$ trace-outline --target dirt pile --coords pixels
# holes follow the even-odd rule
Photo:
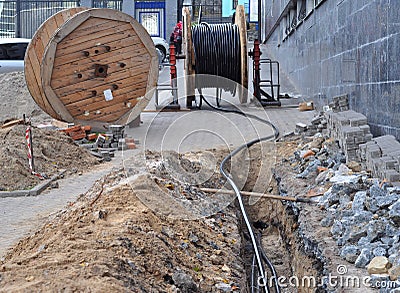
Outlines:
[[[33,128],[33,143],[34,161],[37,172],[44,173],[49,177],[59,173],[61,169],[66,169],[71,172],[83,171],[98,163],[97,159],[91,155],[84,149],[79,147],[66,135],[57,131],[46,130]],[[27,153],[27,144],[25,138],[25,133],[26,127],[22,125],[18,125],[10,128],[0,129],[0,168],[1,172],[0,181],[0,190],[18,190],[29,189],[35,186],[41,181],[37,176],[31,175],[29,168]]]
[[[203,292],[238,291],[244,288],[243,265],[240,255],[241,239],[237,226],[236,209],[230,205],[213,215],[194,220],[175,219],[156,212],[145,205],[141,199],[147,196],[159,199],[158,204],[165,211],[165,202],[162,197],[168,197],[155,178],[148,173],[142,173],[139,169],[131,170],[126,169],[112,173],[96,183],[90,191],[79,199],[76,203],[60,213],[52,220],[35,234],[21,241],[0,266],[0,292],[38,291],[51,289],[57,291],[125,292],[129,290],[136,292]]]
[[[27,117],[31,117],[33,123],[41,123],[45,121],[51,121],[51,117],[42,111],[36,104],[30,94],[26,85],[24,74],[23,72],[11,72],[13,73],[0,74],[0,83],[2,88],[0,92],[0,122],[16,118],[17,119],[21,119],[24,113]]]

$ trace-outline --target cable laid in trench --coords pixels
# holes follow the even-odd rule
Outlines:
[[[248,148],[257,143],[267,140],[276,139],[279,135],[279,129],[269,121],[263,119],[255,115],[247,114],[242,112],[213,107],[202,95],[202,88],[213,88],[216,84],[214,79],[209,78],[210,75],[215,76],[222,77],[222,79],[218,79],[218,87],[226,91],[230,91],[232,95],[235,95],[236,89],[236,85],[241,82],[241,51],[240,38],[237,25],[233,25],[229,23],[221,24],[213,24],[201,23],[191,28],[193,49],[195,57],[195,85],[201,95],[200,104],[204,101],[212,108],[220,111],[234,113],[242,115],[248,118],[255,119],[272,127],[274,134],[266,137],[255,139],[241,146],[225,157],[220,166],[220,171],[235,191],[246,226],[249,232],[254,251],[259,273],[259,277],[266,285],[266,278],[262,262],[262,247],[258,247],[251,225],[247,216],[240,192],[230,174],[226,173],[224,169],[225,164],[229,160],[244,148]],[[267,263],[273,273],[276,273],[271,263],[267,259]],[[268,286],[263,287],[269,292]]]
[[[227,180],[233,189],[236,195],[250,237],[254,252],[254,261],[256,261],[259,273],[258,282],[258,286],[262,280],[261,286],[256,287],[263,287],[268,292],[269,292],[266,275],[265,274],[262,259],[266,262],[271,271],[274,276],[275,284],[275,290],[279,293],[280,289],[277,283],[277,277],[275,269],[263,250],[261,244],[259,244],[254,233],[245,209],[240,191],[229,173],[225,172],[225,164],[234,156],[244,149],[249,148],[255,144],[265,141],[279,138],[279,130],[274,124],[269,121],[254,115],[235,110],[231,110],[213,106],[205,99],[203,95],[200,95],[200,99],[204,101],[207,105],[216,110],[225,112],[238,114],[250,118],[255,119],[266,124],[272,128],[274,133],[271,135],[254,139],[240,146],[234,150],[224,158],[220,165],[220,172]],[[254,281],[254,275],[250,276]],[[252,268],[252,274],[255,272]],[[251,285],[252,289],[253,291],[253,285]]]

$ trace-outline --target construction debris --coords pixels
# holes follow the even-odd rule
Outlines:
[[[314,110],[314,105],[312,101],[308,102],[303,102],[299,104],[299,111],[310,111]]]
[[[74,172],[85,171],[94,165],[98,164],[98,160],[92,156],[85,150],[77,146],[72,139],[63,133],[55,131],[36,128],[32,128],[33,134],[33,153],[37,172],[44,173],[49,177],[59,174],[60,170],[67,169],[67,175]],[[29,189],[40,183],[40,179],[30,173],[28,162],[25,134],[26,127],[22,125],[16,125],[4,129],[0,129],[0,167],[1,171],[0,182],[0,190],[7,191]]]
[[[87,125],[83,126],[77,125],[76,126],[72,126],[65,129],[61,129],[59,130],[67,134],[80,146],[84,148],[89,150],[91,154],[99,158],[103,158],[105,162],[106,161],[110,161],[116,151],[121,150],[135,149],[138,142],[133,139],[126,136],[124,131],[125,127],[122,125],[112,125],[108,126],[108,131],[100,133],[96,132],[95,133],[91,133],[92,128]]]
[[[355,161],[359,160],[357,155],[357,151],[360,145],[366,143],[372,139],[372,134],[370,133],[370,129],[367,123],[367,118],[363,115],[351,110],[347,111],[335,113],[330,111],[326,113],[328,124],[329,136],[338,141],[341,148],[344,151],[347,161]]]
[[[14,126],[15,125],[25,124],[24,123],[24,119],[15,119],[17,120],[12,120],[3,124],[1,127],[2,129]]]
[[[400,181],[400,168],[399,170],[400,162],[400,142],[397,141],[394,136],[388,135],[375,138],[368,142],[364,144],[360,145],[359,151],[359,155],[362,164],[364,168],[372,171],[372,175],[380,178],[384,178],[391,182]]]
[[[337,112],[348,111],[349,109],[348,95],[346,93],[345,95],[341,95],[339,96],[333,97],[333,102],[329,104],[329,106],[332,110],[333,112]]]

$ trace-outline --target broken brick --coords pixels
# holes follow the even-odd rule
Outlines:
[[[73,126],[66,129],[60,130],[63,132],[64,132],[69,135],[71,133],[76,132],[81,130],[81,126],[79,125],[75,125],[77,126]]]
[[[132,142],[126,142],[126,145],[127,149],[136,149],[136,144]]]
[[[135,143],[133,138],[125,138],[125,143]]]
[[[84,125],[86,126],[82,126],[82,129],[86,132],[90,132],[92,128],[91,127],[90,125]]]
[[[97,136],[97,133],[91,133],[87,135],[87,139],[90,140],[96,140]]]

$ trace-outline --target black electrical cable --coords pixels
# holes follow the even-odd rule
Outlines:
[[[219,24],[200,23],[200,24],[192,27],[192,37],[195,60],[196,88],[201,89],[201,88],[222,87],[225,91],[229,91],[234,95],[236,91],[236,84],[241,82],[241,51],[239,31],[237,25],[233,25],[229,23]],[[218,84],[215,84],[215,79],[202,77],[201,75],[211,75],[226,78],[234,82],[224,82],[218,79]]]
[[[266,255],[262,248],[258,243],[255,235],[254,234],[245,209],[240,192],[240,191],[233,180],[230,174],[225,172],[224,168],[226,163],[234,156],[244,149],[249,148],[253,145],[260,142],[279,138],[279,130],[274,124],[267,120],[261,118],[255,115],[250,114],[242,112],[238,110],[234,110],[226,109],[214,106],[206,100],[202,94],[200,96],[200,101],[204,101],[208,106],[216,110],[229,113],[233,113],[241,115],[250,118],[255,119],[268,125],[272,128],[274,133],[268,136],[254,139],[240,146],[234,150],[224,158],[220,165],[220,172],[226,179],[234,190],[238,200],[243,217],[247,227],[252,244],[254,252],[254,257],[257,262],[259,272],[259,276],[265,283],[266,277],[264,274],[264,270],[262,262],[262,258],[265,261],[271,270],[276,280],[276,272],[272,264]],[[275,287],[278,293],[281,291],[277,283],[275,283]],[[269,291],[268,286],[262,286],[268,293]]]
[[[251,277],[250,275],[251,280],[250,283],[251,293],[254,293],[259,292],[259,286],[257,278],[255,278],[256,274],[258,278],[257,272],[254,269],[255,265],[256,267],[255,260],[256,262],[255,256],[254,254],[252,260],[251,273]]]
[[[275,139],[279,136],[279,131],[275,125],[270,122],[255,115],[243,113],[237,110],[230,110],[212,106],[202,95],[202,88],[221,88],[226,91],[230,91],[232,95],[235,95],[236,89],[236,85],[241,82],[241,53],[240,38],[237,25],[227,24],[213,24],[202,23],[192,27],[192,36],[195,61],[195,85],[200,94],[200,108],[203,100],[212,108],[220,111],[239,114],[249,118],[255,119],[272,127],[274,134],[264,137],[255,139],[239,147],[225,157],[220,166],[220,171],[230,184],[236,193],[240,206],[252,243],[254,251],[254,255],[253,262],[257,261],[258,270],[259,272],[258,276],[265,279],[264,270],[261,258],[266,262],[276,277],[276,272],[261,246],[257,245],[257,241],[247,216],[239,190],[229,174],[225,172],[224,167],[227,161],[243,149],[248,148],[255,144],[266,140]],[[226,78],[234,82],[224,82],[220,79],[215,84],[215,79],[208,77],[203,77],[211,75]],[[252,280],[254,281],[253,269],[252,267]],[[264,289],[269,292],[268,285]],[[278,293],[280,287],[276,287]]]
[[[262,246],[260,238],[260,234],[257,238],[258,245],[263,259],[267,264],[274,278],[273,277],[275,287],[275,291],[276,293],[280,293],[281,291],[279,286],[277,273],[272,263],[267,256]]]

